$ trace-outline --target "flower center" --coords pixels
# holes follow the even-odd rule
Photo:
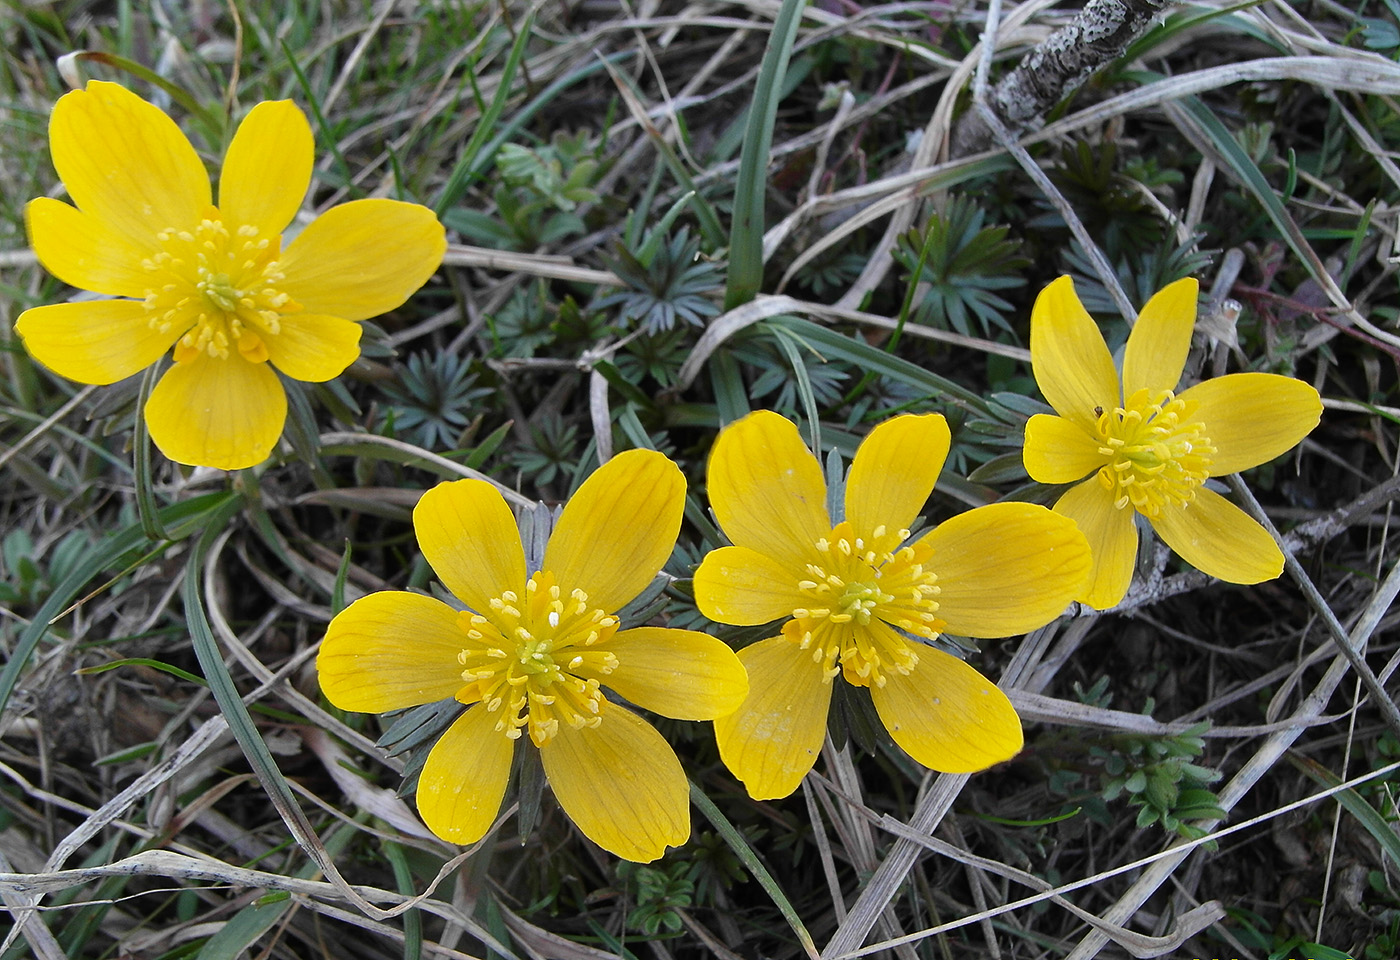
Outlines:
[[[201,280],[196,286],[214,308],[229,313],[235,313],[244,294],[242,290],[234,286],[229,277],[222,274],[217,274]]]
[[[457,656],[466,685],[456,696],[463,703],[483,702],[489,712],[499,713],[495,729],[514,740],[527,730],[536,746],[543,746],[559,732],[563,723],[574,729],[599,726],[602,697],[599,678],[612,672],[619,663],[614,653],[597,648],[616,633],[619,619],[589,605],[585,592],[576,589],[565,596],[550,572],[536,572],[527,583],[523,598],[513,590],[491,600],[487,616],[464,611],[458,618],[468,643]]]
[[[212,205],[201,222],[191,230],[168,228],[157,235],[161,250],[141,263],[151,277],[144,301],[150,327],[161,332],[178,329],[184,333],[175,345],[174,360],[185,363],[203,353],[216,358],[227,358],[233,348],[252,363],[268,360],[267,339],[279,334],[281,315],[302,309],[277,287],[284,277],[279,268],[280,236],[264,236],[255,225],[242,225],[232,232]]]
[[[1152,394],[1144,387],[1129,397],[1124,407],[1100,413],[1096,426],[1101,445],[1098,451],[1110,460],[1097,474],[1100,484],[1115,495],[1115,508],[1122,509],[1131,503],[1135,509],[1151,518],[1159,515],[1165,505],[1184,505],[1195,499],[1197,488],[1207,479],[1215,448],[1205,434],[1205,424],[1188,419],[1192,411],[1185,402],[1169,391]]]
[[[841,671],[852,684],[884,686],[888,670],[906,675],[918,662],[916,648],[904,634],[927,640],[935,638],[945,625],[936,615],[939,590],[935,573],[926,566],[933,552],[924,543],[901,547],[910,534],[908,530],[888,531],[882,524],[867,538],[857,537],[850,523],[845,521],[814,545],[817,557],[805,567],[809,578],[798,580],[798,588],[810,603],[793,611],[794,620],[784,626],[784,634],[823,664],[828,680]]]

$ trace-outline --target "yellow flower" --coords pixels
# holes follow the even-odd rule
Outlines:
[[[1121,383],[1104,340],[1065,276],[1051,283],[1037,298],[1031,317],[1031,355],[1036,384],[1059,415],[1033,415],[1025,430],[1024,462],[1031,478],[1043,483],[1069,483],[1094,474],[1059,498],[1054,511],[1075,520],[1088,539],[1095,559],[1093,575],[1080,599],[1101,610],[1119,604],[1130,585],[1138,541],[1134,513],[1143,514],[1164,542],[1193,566],[1220,580],[1248,585],[1279,576],[1283,555],[1266,530],[1229,501],[1204,486],[1204,480],[1257,466],[1291,449],[1318,424],[1322,407],[1317,390],[1298,379],[1263,373],[1238,373],[1206,381],[1175,394],[1190,347],[1199,289],[1194,278],[1176,281],[1154,295],[1144,307],[1125,345]]]
[[[217,207],[212,204],[209,177],[193,147],[166,113],[117,84],[95,81],[58,99],[48,128],[54,165],[76,207],[48,197],[34,200],[25,208],[29,234],[39,260],[52,274],[70,285],[112,297],[42,306],[23,312],[15,326],[33,357],[59,375],[88,384],[109,384],[156,364],[173,346],[174,365],[154,387],[144,412],[152,438],[163,454],[180,463],[237,469],[265,460],[281,434],[286,412],[285,392],[271,366],[292,379],[319,383],[334,378],[359,356],[357,322],[398,307],[436,271],[445,248],[445,231],[428,208],[386,199],[359,200],[333,208],[307,227],[283,250],[281,233],[292,220],[309,187],[314,155],[313,135],[302,112],[289,101],[262,102],[239,125],[224,160]]]
[[[1037,505],[996,503],[954,517],[910,543],[910,528],[931,493],[949,448],[949,430],[942,415],[901,415],[874,428],[859,447],[845,484],[844,519],[833,525],[821,466],[804,445],[794,424],[775,413],[759,410],[728,426],[718,437],[708,465],[708,488],[715,515],[733,544],[707,554],[693,580],[697,605],[708,618],[733,625],[759,625],[790,616],[779,634],[738,651],[750,678],[750,694],[738,710],[714,723],[721,757],[756,799],[787,797],[810,770],[823,740],[833,680],[839,674],[856,686],[868,687],[876,710],[895,742],[924,766],[947,772],[974,772],[1014,756],[1023,744],[1019,720],[1006,696],[964,661],[925,644],[944,632],[983,638],[1013,635],[1042,626],[1066,610],[1090,568],[1087,544],[1072,523]]]
[[[494,488],[481,480],[441,483],[422,497],[413,513],[421,550],[443,583],[470,609],[462,613],[433,598],[404,592],[382,592],[360,599],[332,620],[317,660],[323,691],[332,703],[345,710],[380,713],[453,697],[470,706],[431,750],[418,782],[417,805],[428,827],[447,841],[468,844],[484,836],[502,805],[516,742],[525,732],[539,749],[544,772],[562,808],[587,837],[622,858],[648,862],[689,837],[688,782],[673,751],[653,727],[603,694],[600,684],[642,708],[676,719],[710,720],[736,708],[749,689],[742,665],[725,643],[700,632],[651,626],[620,630],[616,612],[651,582],[673,549],[683,510],[685,482],[678,468],[659,452],[634,450],[620,454],[598,469],[567,503],[548,542],[541,570],[528,576],[521,540],[509,507]]]

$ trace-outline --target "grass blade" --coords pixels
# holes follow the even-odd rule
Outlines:
[[[681,201],[692,198],[701,234],[712,249],[719,249],[724,243],[723,228],[712,206],[699,194],[699,190],[681,158],[646,116],[646,111],[631,79],[605,61],[604,64],[629,109],[656,150],[665,167],[685,192]],[[679,202],[652,231],[653,242],[648,245],[659,247],[669,226],[666,218],[673,219],[678,212]],[[655,250],[649,255],[644,252],[637,257],[643,264],[649,266]]]
[[[766,185],[778,99],[806,0],[784,0],[775,22],[757,79],[738,170],[731,228],[728,279],[725,301],[726,311],[751,300],[760,288],[764,268],[762,247]]]
[[[1231,132],[1202,101],[1193,96],[1182,98],[1179,105],[1199,127],[1230,166],[1231,171],[1262,206],[1265,213],[1302,264],[1313,273],[1314,279],[1326,276],[1326,270],[1296,222],[1289,213],[1260,169]]]
[[[287,893],[281,891],[260,898],[234,915],[212,936],[205,942],[198,955],[198,960],[234,960],[245,955],[256,941],[282,919],[295,902]],[[347,824],[341,824],[326,840],[326,848],[333,853],[341,852],[354,836],[355,830]],[[292,874],[301,879],[314,879],[320,870],[313,864],[305,864]]]
[[[284,40],[282,44],[282,51],[307,100],[307,105],[310,110],[327,148],[332,154],[343,185],[352,197],[360,197],[364,193],[354,183],[350,167],[340,149],[338,136],[321,109],[320,101],[309,79],[300,67],[296,55]]]
[[[774,902],[796,935],[807,955],[814,960],[819,956],[812,938],[806,929],[795,909],[777,883],[760,861],[751,847],[741,834],[697,785],[692,782],[690,792],[691,801],[701,812]]]
[[[1342,807],[1357,820],[1376,841],[1381,849],[1395,866],[1400,866],[1400,837],[1396,833],[1392,824],[1355,789],[1349,788],[1336,792],[1335,797]],[[1328,769],[1310,758],[1290,753],[1289,758],[1294,766],[1324,788],[1334,788],[1344,782]]]
[[[328,874],[336,874],[331,863],[323,860],[325,851],[254,723],[229,673],[205,610],[201,586],[205,560],[216,542],[227,533],[222,522],[211,522],[200,537],[187,560],[181,592],[194,652],[211,690],[235,738],[264,789],[302,849]],[[226,522],[232,511],[215,519]]]
[[[160,520],[152,479],[151,446],[144,412],[148,398],[161,373],[161,363],[156,363],[147,368],[142,377],[137,404],[138,415],[134,419],[133,429],[134,475],[138,513],[145,536],[155,543],[168,538]]]
[[[729,351],[716,351],[709,362],[710,379],[715,396],[719,427],[732,422],[748,414],[751,410],[747,391],[738,362]]]
[[[934,397],[989,415],[985,400],[980,395],[898,356],[802,318],[783,316],[765,320],[771,326],[784,328],[818,351],[827,359],[842,359],[863,369],[904,382]]]
[[[488,137],[492,134],[509,98],[515,77],[524,58],[525,50],[532,33],[533,17],[527,17],[517,33],[504,65],[494,97],[476,125],[472,135],[458,159],[434,205],[435,214],[440,218],[460,197],[485,165],[495,154],[495,149],[482,153]]]
[[[788,361],[793,371],[797,395],[808,421],[810,446],[815,456],[820,457],[822,451],[820,420],[818,406],[812,387],[810,376],[799,351],[802,342],[796,335],[780,326],[773,326],[772,331],[775,342]]]
[[[87,553],[72,572],[58,584],[20,636],[0,676],[0,713],[4,710],[26,664],[53,622],[61,616],[88,583],[102,571],[117,565],[122,556],[136,550],[147,551],[153,546],[139,522],[108,536]],[[177,503],[158,511],[159,520],[174,538],[156,549],[188,535],[237,501],[232,493],[220,492]],[[149,561],[150,556],[143,554],[138,563]]]

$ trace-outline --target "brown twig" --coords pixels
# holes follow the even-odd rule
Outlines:
[[[1034,48],[1011,73],[1007,74],[992,91],[988,103],[995,116],[1014,136],[1083,84],[1093,72],[1122,56],[1128,46],[1148,29],[1170,0],[1090,0],[1071,21]],[[956,158],[988,148],[995,138],[995,129],[979,111],[969,110],[956,127],[952,141],[952,156]]]

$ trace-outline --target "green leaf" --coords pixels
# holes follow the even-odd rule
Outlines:
[[[492,134],[509,98],[515,76],[523,59],[532,30],[533,20],[532,16],[526,18],[517,33],[500,75],[495,96],[475,125],[473,132],[447,179],[434,206],[435,214],[441,218],[458,200],[473,180],[494,158],[507,133],[503,131],[489,149],[484,150],[486,139]]]
[[[1293,252],[1316,280],[1325,275],[1325,269],[1300,229],[1254,161],[1231,132],[1201,100],[1195,97],[1184,97],[1178,103],[1195,121],[1227,162],[1231,171],[1255,198]]]
[[[333,157],[341,181],[345,186],[351,197],[357,198],[363,196],[363,191],[354,184],[350,168],[339,147],[340,138],[334,126],[329,123],[322,110],[320,100],[309,79],[301,68],[299,58],[284,38],[281,42],[282,52],[302,91],[320,133],[321,139]]]
[[[1356,819],[1376,841],[1381,849],[1394,865],[1400,866],[1400,836],[1396,835],[1391,823],[1354,789],[1348,788],[1333,795],[1344,809]],[[1322,786],[1329,788],[1334,787],[1343,782],[1335,774],[1314,760],[1289,752],[1288,757],[1295,767]]]
[[[777,345],[788,361],[794,373],[797,395],[802,405],[809,427],[809,446],[818,457],[822,448],[819,412],[813,390],[810,376],[798,350],[801,341],[792,333],[779,326],[773,326],[771,330]]]
[[[742,835],[693,781],[690,785],[691,802],[702,813],[773,901],[799,940],[808,956],[815,960],[819,955],[812,938],[803,924],[798,913],[772,876],[760,862],[756,853]]]
[[[710,360],[708,366],[720,421],[715,425],[721,427],[747,415],[751,410],[747,391],[738,362],[729,350],[717,350]]]
[[[636,56],[637,50],[624,50],[600,57],[561,77],[533,96],[526,105],[502,126],[494,138],[483,146],[479,142],[489,134],[499,116],[498,103],[503,110],[508,85],[504,78],[491,106],[478,122],[472,137],[445,184],[434,207],[440,218],[459,200],[474,180],[489,167],[500,148],[512,138],[536,115],[567,89],[603,70],[609,65]],[[528,31],[522,30],[516,40],[523,53],[523,40],[528,38]],[[510,56],[516,56],[514,46]]]
[[[1228,28],[1272,47],[1282,54],[1289,54],[1288,48],[1279,43],[1277,38],[1254,23],[1233,14],[1258,6],[1260,0],[1245,0],[1232,6],[1206,10],[1202,13],[1186,11],[1173,13],[1162,22],[1131,43],[1117,62],[1121,64],[1131,64],[1145,56],[1153,49],[1179,35],[1187,33],[1215,19],[1221,19],[1220,28]]]
[[[180,668],[151,658],[125,658],[91,666],[79,668],[73,672],[80,675],[95,675],[126,666],[140,665],[160,671],[200,686],[207,686],[206,681],[202,678]]]
[[[385,857],[389,862],[394,874],[396,887],[401,894],[412,896],[417,892],[404,848],[401,844],[386,840],[382,844]],[[404,960],[419,960],[422,954],[422,915],[420,909],[414,908],[403,914],[404,942]]]
[[[768,168],[779,96],[806,0],[783,0],[772,30],[759,72],[744,138],[736,184],[730,238],[728,285],[723,308],[727,311],[753,299],[761,285],[764,268],[762,246]]]
[[[1027,479],[1028,475],[1024,465],[1022,453],[1018,451],[997,456],[980,465],[968,474],[968,480],[973,482],[992,485],[1013,482],[1021,482]]]
[[[238,960],[245,955],[254,942],[276,924],[295,903],[287,891],[271,891],[234,915],[206,942],[198,955],[199,960]],[[357,832],[354,826],[340,823],[332,832],[326,842],[326,851],[333,856],[344,849]],[[321,870],[315,863],[306,863],[293,874],[300,879],[315,879]]]
[[[1283,960],[1287,958],[1303,956],[1315,960],[1351,960],[1352,954],[1322,944],[1300,940],[1291,940],[1269,954],[1269,960]]]
[[[256,940],[269,930],[281,919],[292,905],[292,901],[286,895],[270,902],[257,901],[241,910],[226,922],[220,928],[205,944],[198,954],[198,960],[237,960],[245,954]]]
[[[801,318],[787,316],[764,321],[773,326],[781,326],[796,334],[827,360],[839,359],[910,385],[931,397],[951,402],[975,412],[990,416],[986,402],[980,395],[917,365],[859,340]]]
[[[138,412],[134,419],[132,441],[134,452],[134,476],[138,513],[145,535],[152,541],[166,540],[166,534],[159,520],[158,507],[152,483],[151,458],[151,446],[144,411],[151,392],[160,376],[162,363],[157,362],[148,367],[142,376],[136,408]]]
[[[345,589],[351,564],[351,555],[352,549],[351,542],[347,537],[341,560],[339,564],[331,595],[331,612],[333,616],[342,611],[346,607],[345,596]]]
[[[89,582],[101,572],[114,566],[128,553],[139,550],[144,554],[131,568],[150,559],[150,555],[167,549],[172,543],[216,521],[221,526],[231,504],[237,505],[238,499],[233,493],[219,492],[201,496],[160,509],[157,514],[159,521],[173,539],[153,545],[139,524],[133,524],[99,541],[76,568],[58,584],[19,637],[0,675],[0,713],[4,709],[28,660],[54,621],[60,617]]]
[[[1077,807],[1059,815],[1033,820],[1020,820],[1004,818],[985,814],[972,814],[978,819],[993,823],[1015,827],[1036,827],[1048,825],[1071,819],[1082,812],[1082,807]]]

